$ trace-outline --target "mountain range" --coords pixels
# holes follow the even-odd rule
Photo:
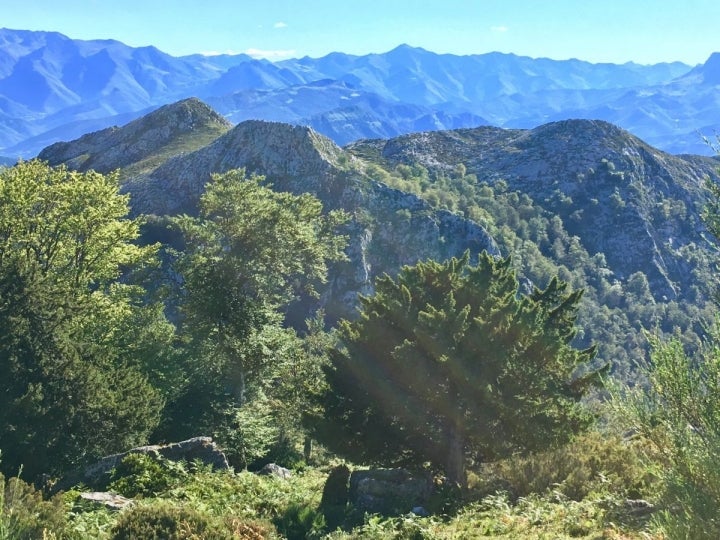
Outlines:
[[[653,145],[672,153],[710,153],[700,134],[711,135],[720,127],[717,86],[720,82],[720,54],[712,54],[704,65],[691,66],[676,62],[652,65],[624,64],[594,64],[578,60],[537,59],[498,53],[460,56],[436,53],[404,45],[382,54],[355,56],[338,52],[316,59],[307,57],[276,62],[235,55],[173,57],[153,47],[132,48],[114,40],[77,41],[58,33],[0,29],[0,154],[12,158],[33,156],[50,143],[77,138],[85,133],[127,123],[162,105],[192,96],[199,97],[233,124],[251,119],[276,121],[308,126],[342,145],[364,138],[388,138],[412,132],[491,126],[528,129],[553,121],[575,118],[604,120],[620,126]]]
[[[308,308],[323,307],[330,321],[356,314],[357,295],[371,293],[375,276],[396,274],[401,266],[428,258],[441,259],[485,250],[497,256],[512,255],[527,291],[555,275],[586,291],[581,314],[582,341],[600,343],[601,358],[626,367],[643,351],[643,328],[686,335],[690,345],[699,343],[704,317],[711,312],[713,263],[717,247],[700,218],[707,199],[705,183],[708,178],[718,181],[717,159],[701,156],[675,156],[656,149],[619,127],[600,120],[571,120],[548,123],[530,130],[483,127],[414,133],[386,139],[366,139],[341,147],[309,127],[249,119],[234,125],[202,101],[193,98],[167,105],[119,127],[108,128],[47,147],[38,156],[53,165],[103,172],[120,170],[122,189],[129,194],[133,214],[147,214],[146,241],[173,242],[163,216],[196,212],[198,200],[212,174],[239,168],[265,176],[275,190],[315,194],[327,209],[343,209],[352,217],[346,228],[349,260],[334,266],[319,301],[306,299],[298,309],[297,321],[303,321]]]

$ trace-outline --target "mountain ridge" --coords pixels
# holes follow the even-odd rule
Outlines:
[[[489,124],[504,127],[531,128],[549,121],[575,117],[603,119],[622,126],[645,139],[672,152],[709,153],[696,130],[711,131],[720,126],[713,86],[678,82],[694,68],[677,62],[646,66],[638,64],[594,64],[578,60],[537,59],[504,53],[465,55],[439,54],[403,44],[388,52],[356,56],[337,52],[315,59],[309,57],[274,62],[238,55],[172,57],[152,46],[133,48],[114,40],[73,40],[55,32],[37,33],[2,29],[0,33],[0,154],[30,158],[53,141],[73,139],[86,130],[100,129],[138,117],[156,107],[194,96],[212,104],[219,113],[240,120],[261,119],[309,125],[341,144],[368,137],[390,137],[425,129],[447,130]],[[329,80],[355,90],[343,94],[329,86],[316,92],[326,91],[329,98],[323,109],[306,90],[318,81]]]
[[[89,134],[75,141],[51,146],[41,152],[41,157],[53,165],[88,167],[92,163],[102,163],[103,170],[120,169],[122,191],[130,194],[132,214],[151,214],[160,224],[154,232],[162,239],[162,216],[196,212],[199,198],[212,174],[243,167],[250,174],[264,175],[273,188],[298,194],[311,193],[321,200],[326,210],[341,209],[349,213],[350,221],[343,232],[350,238],[347,250],[350,261],[333,265],[329,282],[323,291],[321,301],[329,320],[352,316],[356,308],[357,295],[370,293],[375,277],[385,272],[394,273],[402,266],[426,258],[446,258],[460,255],[467,249],[477,252],[485,250],[498,255],[494,241],[483,227],[445,210],[434,209],[425,201],[415,195],[399,191],[376,181],[364,173],[358,161],[329,139],[308,127],[254,120],[246,121],[222,132],[203,145],[196,138],[188,151],[161,155],[162,160],[149,167],[137,165],[157,157],[154,148],[163,147],[162,142],[144,145],[147,153],[135,156],[135,163],[127,163],[126,156],[107,145],[109,135],[122,140],[164,135],[155,112],[108,133],[101,131]],[[187,100],[164,107],[163,119],[177,119],[189,105],[200,108],[198,100]],[[76,159],[78,155],[84,156],[83,162]],[[306,304],[317,300],[303,299]],[[210,109],[203,104],[203,112]]]

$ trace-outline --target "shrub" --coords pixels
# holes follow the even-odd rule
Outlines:
[[[246,521],[236,518],[228,518],[226,522],[235,540],[262,540],[271,536],[272,532],[270,527],[259,523]]]
[[[56,496],[47,501],[43,500],[42,494],[31,485],[24,482],[18,478],[12,478],[8,480],[0,473],[0,539],[25,540],[33,540],[39,538],[52,538],[54,534],[62,531],[66,524],[63,501],[61,496]]]
[[[311,533],[318,535],[321,531],[325,529],[325,520],[323,514],[319,510],[307,505],[297,504],[291,504],[282,515],[278,516],[274,521],[277,530],[289,540],[302,540],[309,537]]]
[[[657,520],[664,528],[668,538],[697,540],[720,538],[720,520],[717,515],[720,504],[720,471],[717,464],[720,460],[720,320],[711,330],[708,340],[694,357],[688,357],[679,339],[663,342],[652,338],[651,362],[643,370],[649,384],[643,387],[616,389],[613,402],[630,427],[649,444],[653,454],[649,455],[648,465],[657,467],[662,480],[661,499],[665,510],[657,515]]]
[[[509,491],[513,496],[524,497],[530,494],[558,490],[570,499],[580,501],[593,492],[609,492],[635,498],[640,497],[647,489],[652,478],[642,463],[639,450],[634,441],[623,441],[619,436],[612,436],[595,431],[584,434],[565,446],[554,450],[522,457],[518,456],[487,466],[485,484],[476,486],[476,490],[488,492],[494,486]]]
[[[123,513],[111,531],[111,540],[135,540],[139,539],[176,540],[228,540],[233,538],[232,533],[216,520],[210,516],[195,509],[181,506],[175,506],[167,502],[158,502],[148,506],[137,506]]]
[[[187,477],[187,473],[183,464],[174,462],[161,458],[154,458],[145,454],[128,454],[111,473],[111,481],[109,489],[128,497],[145,496],[155,495],[168,489],[177,483],[179,479]]]

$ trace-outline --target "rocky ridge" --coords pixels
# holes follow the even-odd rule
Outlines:
[[[704,185],[707,178],[718,178],[718,161],[698,156],[674,156],[655,149],[620,128],[603,121],[571,120],[547,124],[531,130],[505,130],[491,127],[411,134],[388,140],[360,141],[347,147],[349,152],[376,162],[391,170],[399,164],[420,164],[436,174],[448,174],[461,162],[469,173],[493,186],[502,180],[513,189],[526,193],[549,212],[560,217],[570,233],[577,237],[590,254],[603,253],[618,279],[623,280],[638,270],[646,273],[657,298],[674,299],[688,286],[688,267],[681,254],[683,246],[693,243],[711,247],[700,218],[705,199]]]
[[[79,140],[50,147],[41,153],[52,165],[65,164],[70,167],[86,167],[91,163],[102,163],[103,170],[121,169],[122,189],[130,194],[132,213],[162,215],[194,212],[199,198],[212,174],[239,168],[265,176],[275,189],[295,193],[311,193],[321,200],[326,210],[343,209],[352,217],[343,232],[348,235],[348,262],[338,264],[331,268],[328,284],[322,292],[321,302],[330,320],[354,315],[358,293],[369,294],[375,277],[384,273],[394,274],[404,265],[428,258],[443,259],[461,254],[468,249],[475,253],[485,250],[499,255],[493,239],[480,225],[449,212],[435,209],[417,196],[396,190],[372,179],[364,171],[361,161],[309,128],[262,121],[243,122],[200,148],[168,157],[154,168],[138,169],[137,165],[149,158],[140,152],[134,163],[128,162],[127,153],[117,153],[105,146],[109,135],[119,140],[147,140],[146,147],[150,155],[175,128],[160,128],[154,113],[108,133],[103,131],[87,135]],[[182,118],[188,102],[181,102],[160,109],[167,118]]]

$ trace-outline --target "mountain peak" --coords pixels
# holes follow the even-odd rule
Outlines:
[[[196,98],[189,98],[178,102],[163,106],[121,127],[112,127],[85,135],[74,141],[56,143],[46,148],[39,154],[39,158],[45,160],[54,165],[64,163],[71,167],[82,171],[92,169],[105,173],[128,165],[142,162],[153,156],[194,150],[207,144],[212,140],[231,128],[231,124],[207,105]]]
[[[321,193],[329,188],[329,180],[339,169],[344,151],[329,139],[317,133],[309,127],[257,120],[248,120],[239,124],[205,146],[194,151],[173,155],[149,174],[149,181],[137,176],[127,188],[133,195],[132,206],[134,212],[162,214],[194,211],[199,197],[213,173],[223,173],[233,169],[245,168],[248,173],[261,173],[280,190]]]
[[[705,63],[697,67],[698,71],[702,74],[703,80],[706,84],[711,84],[713,85],[720,84],[720,52],[713,52]]]

